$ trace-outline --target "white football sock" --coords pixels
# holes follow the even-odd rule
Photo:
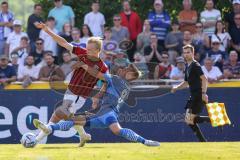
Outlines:
[[[36,140],[38,144],[41,140],[42,140],[48,135],[42,131],[39,131],[41,132],[37,135]],[[52,125],[55,123],[52,122],[50,122],[46,125],[50,126],[48,125]]]
[[[37,143],[38,143],[48,135],[42,131],[39,131],[41,132],[37,135],[36,139]]]
[[[78,133],[80,137],[81,137],[86,134],[86,133],[83,127],[79,125],[74,125],[74,129],[77,130]]]

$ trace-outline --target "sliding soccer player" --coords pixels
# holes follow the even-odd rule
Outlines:
[[[118,69],[118,76],[105,73],[105,74],[98,71],[91,67],[84,64],[82,67],[90,74],[106,82],[107,84],[106,92],[103,97],[100,104],[100,109],[96,115],[88,117],[80,116],[75,116],[72,120],[66,121],[62,121],[56,124],[48,126],[36,119],[34,119],[34,123],[35,127],[40,129],[47,134],[53,133],[54,130],[68,130],[74,125],[79,125],[92,128],[108,128],[116,135],[123,137],[128,140],[134,142],[138,142],[143,144],[147,146],[158,146],[161,144],[156,141],[148,140],[139,135],[130,129],[126,128],[122,128],[118,121],[118,117],[119,111],[123,103],[128,97],[130,91],[130,87],[128,82],[137,79],[140,75],[139,70],[132,63],[127,67],[122,69]]]
[[[210,122],[210,118],[206,116],[199,116],[203,109],[203,107],[207,102],[208,104],[208,97],[206,93],[207,91],[207,83],[208,85],[207,79],[203,72],[199,63],[195,60],[194,59],[194,47],[191,45],[187,45],[183,47],[183,55],[185,59],[187,62],[187,67],[185,73],[185,77],[184,82],[180,83],[179,85],[172,88],[172,93],[176,92],[176,90],[188,87],[189,86],[191,96],[187,102],[186,107],[186,115],[185,120],[186,124],[190,127],[201,143],[202,142],[206,142],[206,139],[202,133],[197,123]]]
[[[62,105],[57,108],[52,115],[51,119],[49,121],[49,125],[59,122],[61,120],[66,120],[70,118],[79,109],[83,106],[85,102],[87,97],[89,97],[94,87],[99,79],[97,77],[93,76],[87,73],[83,68],[79,67],[74,70],[73,75],[68,86],[68,88],[64,96]],[[102,42],[99,38],[93,37],[89,38],[86,49],[81,48],[79,47],[75,47],[64,39],[53,32],[43,23],[38,23],[38,28],[43,30],[47,33],[61,46],[67,49],[71,53],[72,53],[78,57],[79,61],[82,61],[88,65],[98,70],[99,72],[104,73],[108,70],[107,66],[104,63],[99,57],[100,52],[102,47]],[[80,147],[84,145],[87,140],[91,140],[91,134],[86,134],[82,126],[77,125],[73,127],[79,132],[80,138]],[[41,141],[46,135],[44,132],[40,132],[36,138],[37,142]],[[97,94],[95,97],[95,99],[101,95]],[[102,93],[104,90],[104,85],[101,91]]]

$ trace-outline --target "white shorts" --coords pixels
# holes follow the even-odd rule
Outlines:
[[[74,114],[78,111],[77,110],[81,109],[86,101],[87,100],[83,97],[78,95],[73,94],[68,88],[66,92],[65,92],[63,100],[73,101],[71,103],[71,107],[69,109],[70,112]]]

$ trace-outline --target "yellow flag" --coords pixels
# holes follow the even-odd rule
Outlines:
[[[210,103],[206,104],[208,113],[209,115],[209,117],[211,121],[212,126],[214,127],[221,126],[228,124],[230,125],[231,123],[231,121],[230,121],[226,112],[226,111],[224,103],[220,103],[214,102],[215,103]]]

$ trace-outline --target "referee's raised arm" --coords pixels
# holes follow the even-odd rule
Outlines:
[[[36,23],[37,28],[41,29],[47,33],[61,46],[65,48],[72,53],[73,49],[73,45],[69,43],[63,38],[51,31],[46,25],[47,24],[45,24],[41,22],[40,21],[37,25]]]

